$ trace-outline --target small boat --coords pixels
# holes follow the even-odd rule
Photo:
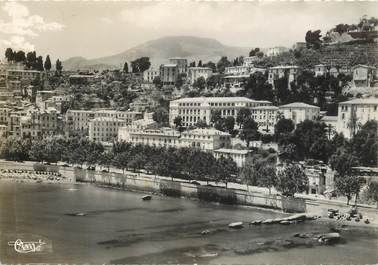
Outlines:
[[[231,223],[227,226],[229,226],[229,228],[239,229],[243,227],[243,222],[233,222],[235,223]]]
[[[150,195],[145,195],[147,196],[143,196],[142,199],[142,200],[147,201],[151,200],[152,198],[152,196]]]
[[[206,253],[198,256],[201,258],[216,257],[218,256],[218,253]]]
[[[85,216],[86,214],[87,213],[80,212],[75,214],[77,216]]]

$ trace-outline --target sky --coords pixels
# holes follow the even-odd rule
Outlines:
[[[323,34],[335,25],[341,23],[358,23],[359,18],[365,15],[370,17],[378,14],[378,2],[251,2],[196,2],[192,1],[154,2],[150,1],[130,2],[95,1],[70,1],[4,2],[0,1],[0,50],[2,54],[6,47],[28,51],[35,50],[44,57],[48,54],[53,58],[66,59],[75,56],[82,56],[86,58],[95,58],[111,55],[122,52],[144,42],[166,36],[179,35],[204,37],[216,39],[226,45],[234,46],[257,47],[291,46],[298,41],[304,41],[305,33],[309,30],[321,29]]]

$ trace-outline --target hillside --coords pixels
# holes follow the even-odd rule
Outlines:
[[[204,62],[211,61],[215,62],[219,60],[221,56],[226,56],[230,58],[243,55],[246,56],[251,48],[226,46],[214,39],[194,37],[190,36],[170,36],[152,40],[127,50],[124,52],[110,56],[89,60],[82,57],[73,57],[63,62],[64,69],[69,70],[84,69],[107,68],[120,67],[126,61],[131,61],[143,56],[149,57],[153,65],[159,65],[162,63],[167,62],[167,59],[171,57],[183,57],[189,60],[201,60]]]

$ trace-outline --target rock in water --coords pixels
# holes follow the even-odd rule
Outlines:
[[[229,228],[239,229],[243,227],[243,222],[233,222],[235,223],[231,223],[227,226],[229,226]]]

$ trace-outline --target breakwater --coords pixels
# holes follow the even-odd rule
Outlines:
[[[173,197],[184,197],[226,204],[233,204],[262,207],[281,210],[285,212],[306,212],[306,204],[304,200],[299,198],[289,198],[274,194],[266,194],[254,193],[243,190],[239,190],[214,186],[202,185],[195,183],[174,181],[167,179],[158,178],[150,175],[140,174],[103,172],[74,169],[73,174],[77,182],[83,182],[94,183],[127,190],[161,194]]]

